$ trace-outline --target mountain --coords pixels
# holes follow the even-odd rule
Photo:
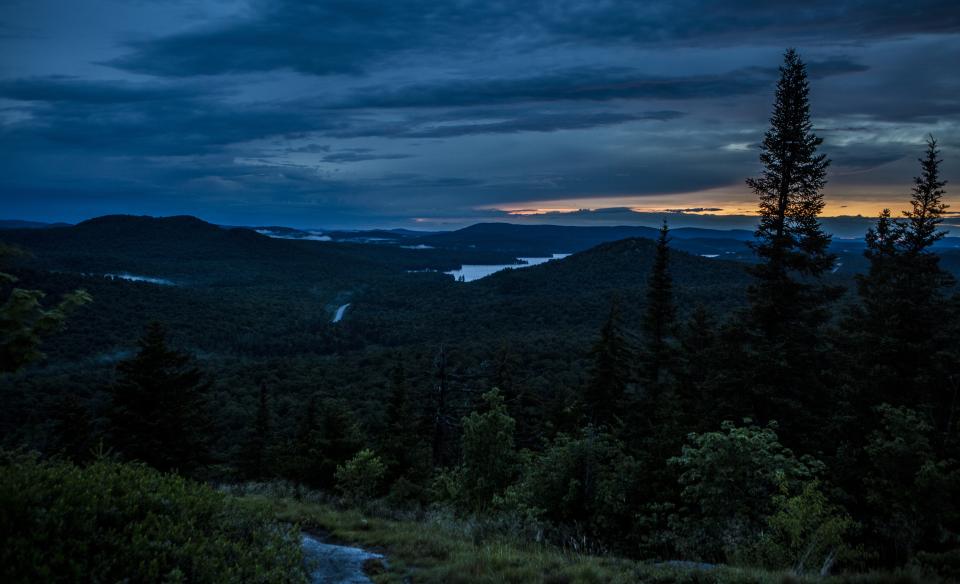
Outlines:
[[[658,235],[658,229],[640,226],[581,226],[521,225],[506,223],[481,223],[455,231],[438,233],[420,237],[414,240],[417,244],[435,247],[493,250],[512,253],[522,257],[548,256],[555,253],[573,253],[585,250],[603,243],[631,238],[655,239]],[[745,243],[754,237],[749,230],[716,230],[697,228],[679,228],[671,231],[672,247],[695,255],[722,256],[732,259],[748,259],[752,255]]]
[[[70,224],[64,223],[51,223],[30,221],[18,220],[0,220],[0,230],[13,229],[44,229],[54,227],[68,226]]]
[[[16,229],[0,232],[0,240],[24,248],[33,254],[26,262],[27,267],[63,272],[98,275],[123,273],[193,286],[240,287],[267,285],[296,288],[328,289],[368,285],[379,278],[419,270],[451,270],[465,263],[503,264],[515,262],[514,256],[505,253],[476,250],[405,249],[401,246],[374,246],[358,243],[268,237],[249,228],[224,228],[190,216],[161,217],[112,215],[92,219],[73,226],[44,229]]]
[[[319,241],[330,241],[350,243],[374,243],[397,244],[408,238],[422,236],[426,233],[402,229],[344,230],[298,229],[279,226],[265,226],[253,228],[256,232],[273,238],[286,239],[297,239]]]
[[[225,228],[188,216],[162,218],[116,215],[97,218],[66,228],[5,230],[0,237],[33,253],[14,267],[23,285],[49,291],[52,297],[78,287],[88,288],[95,300],[69,330],[51,342],[51,352],[74,357],[108,353],[135,336],[146,321],[154,317],[170,324],[190,348],[210,354],[299,354],[371,346],[399,346],[443,340],[485,339],[490,342],[528,334],[531,326],[541,324],[539,335],[556,334],[578,343],[593,334],[615,293],[635,307],[642,307],[646,280],[653,257],[654,241],[637,237],[601,244],[561,260],[521,270],[508,270],[470,284],[459,283],[439,272],[466,264],[512,264],[517,253],[442,244],[440,236],[485,234],[492,240],[505,229],[512,231],[517,245],[531,245],[539,234],[556,237],[566,234],[578,245],[586,245],[590,237],[608,237],[617,231],[523,226],[483,225],[449,234],[404,236],[405,245],[381,245],[272,238],[248,228]],[[684,306],[703,303],[726,307],[734,305],[745,280],[742,264],[676,252],[672,255],[674,278],[685,286],[679,298]],[[331,324],[332,315],[345,303],[352,304],[342,324]]]
[[[656,230],[648,227],[580,227],[545,225],[519,225],[507,223],[480,223],[456,231],[439,233],[415,238],[416,243],[439,247],[478,248],[498,250],[524,255],[549,255],[553,253],[574,253],[604,242],[632,237],[656,237]]]
[[[645,304],[647,279],[654,259],[655,242],[646,238],[631,238],[602,244],[562,259],[518,270],[504,270],[471,283],[456,283],[437,274],[420,274],[393,282],[391,288],[370,287],[356,297],[352,325],[365,330],[374,342],[385,345],[397,345],[441,339],[451,342],[476,342],[482,338],[494,344],[525,338],[564,338],[573,343],[586,343],[595,334],[607,313],[612,299],[617,297],[623,306],[625,321],[637,328]],[[741,305],[749,278],[743,263],[702,257],[675,250],[670,256],[670,270],[676,284],[677,300],[681,316],[700,303],[724,312]]]
[[[33,252],[14,267],[23,285],[49,291],[51,297],[82,286],[97,299],[85,312],[88,316],[54,341],[52,351],[71,356],[105,354],[132,338],[148,319],[157,318],[169,323],[191,349],[211,354],[292,355],[377,347],[428,346],[437,342],[497,344],[513,340],[537,344],[552,336],[578,346],[591,340],[614,297],[621,298],[627,322],[637,325],[645,303],[645,287],[654,256],[653,228],[596,228],[483,224],[452,232],[404,236],[402,245],[300,240],[268,237],[249,228],[224,228],[193,217],[106,216],[68,227],[4,230],[0,239]],[[751,257],[744,240],[748,232],[727,232],[716,238],[707,230],[677,229],[670,263],[681,314],[700,303],[724,314],[742,304],[748,279],[743,262],[727,260]],[[505,270],[475,282],[459,283],[441,272],[467,264],[510,264],[518,257],[552,254],[563,244],[576,252],[566,258],[519,270]],[[837,240],[841,264],[833,279],[850,287],[852,274],[863,269],[862,241]],[[645,234],[577,249],[595,240],[632,232]],[[946,249],[944,267],[960,270],[958,251]],[[351,304],[342,323],[330,322],[339,307]],[[682,251],[691,241],[697,245],[695,254]],[[718,257],[700,257],[709,248]]]

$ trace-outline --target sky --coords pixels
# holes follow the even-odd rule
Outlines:
[[[105,214],[195,215],[220,224],[306,227],[450,229],[484,220],[568,224],[652,224],[667,216],[673,224],[727,228],[748,226],[757,206],[743,179],[759,172],[758,146],[768,122],[779,62],[786,47],[795,47],[809,67],[813,121],[831,161],[825,216],[874,215],[882,208],[904,209],[928,134],[940,141],[949,202],[960,212],[960,7],[956,1],[778,0],[326,0],[0,0],[0,218],[74,222]]]

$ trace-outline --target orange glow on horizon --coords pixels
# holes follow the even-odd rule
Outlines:
[[[686,193],[634,196],[590,197],[509,203],[482,207],[487,210],[499,210],[515,216],[530,216],[548,214],[563,214],[614,208],[622,208],[641,213],[683,212],[687,214],[704,215],[757,215],[757,199],[740,188],[728,187]],[[876,217],[882,209],[889,208],[896,216],[909,208],[909,192],[900,187],[878,188],[857,187],[844,189],[842,194],[826,194],[823,217],[855,216]],[[947,200],[954,211],[960,211],[960,201]]]

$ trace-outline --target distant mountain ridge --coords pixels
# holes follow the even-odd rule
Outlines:
[[[227,245],[234,249],[230,254],[273,254],[279,249],[265,240],[288,240],[288,244],[299,243],[328,242],[346,244],[377,244],[388,247],[403,247],[420,250],[441,249],[458,252],[480,252],[517,257],[546,257],[556,253],[576,253],[604,243],[638,237],[655,240],[658,229],[642,226],[587,226],[531,225],[498,222],[480,223],[453,231],[423,232],[400,229],[340,230],[307,230],[278,226],[251,227],[219,226],[188,215],[164,217],[128,215],[108,215],[81,222],[76,225],[10,220],[0,222],[6,239],[17,239],[29,245],[34,239],[41,245],[52,238],[40,234],[46,232],[60,233],[62,246],[79,246],[94,239],[106,238],[114,251],[134,246],[142,253],[157,245],[157,253],[195,254],[197,242],[216,246]],[[696,255],[750,262],[756,260],[747,243],[753,239],[753,232],[745,229],[721,230],[692,227],[684,227],[670,230],[672,248]],[[835,238],[831,249],[842,256],[859,255],[863,249],[863,238]],[[960,237],[946,237],[935,246],[945,255],[960,254]]]
[[[524,225],[505,223],[480,223],[456,231],[436,233],[412,239],[411,243],[436,247],[447,247],[459,249],[479,249],[512,253],[522,257],[542,257],[557,253],[574,253],[586,250],[604,243],[637,237],[652,240],[658,236],[658,229],[644,226],[580,226]],[[671,246],[675,249],[698,255],[731,259],[747,259],[751,254],[745,243],[753,238],[753,232],[746,230],[717,230],[685,227],[670,230]]]
[[[54,223],[20,220],[0,220],[0,230],[13,229],[45,229],[49,228],[70,226],[70,224],[61,222]]]

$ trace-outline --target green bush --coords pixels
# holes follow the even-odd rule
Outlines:
[[[516,473],[516,462],[517,456],[514,446],[515,421],[508,413],[503,396],[497,388],[483,394],[486,409],[483,413],[475,411],[463,419],[463,432],[462,441],[463,463],[458,470],[460,504],[467,509],[484,510],[490,505],[495,496],[503,492],[512,482]]]
[[[100,460],[84,468],[65,462],[42,462],[33,457],[0,455],[0,572],[0,580],[7,582],[304,582],[298,532],[278,524],[262,509],[236,500],[209,487],[174,475],[164,474],[142,465]]]
[[[791,492],[799,492],[803,484],[823,469],[823,463],[809,457],[798,457],[779,442],[774,422],[766,427],[750,425],[739,427],[732,422],[722,422],[720,431],[689,435],[681,455],[670,459],[669,463],[680,471],[682,513],[675,522],[675,528],[679,534],[678,546],[684,555],[712,561],[723,561],[738,548],[751,542],[755,535],[767,527],[767,518],[777,511],[774,498],[784,486]]]
[[[349,503],[354,504],[368,501],[377,493],[386,471],[386,467],[378,456],[371,449],[363,449],[352,458],[342,465],[338,466],[335,475],[338,488]]]
[[[850,551],[844,539],[855,524],[843,509],[831,503],[821,491],[819,483],[815,480],[805,483],[801,492],[791,496],[786,486],[782,486],[782,493],[774,497],[775,513],[767,519],[768,526],[750,552],[745,554],[744,559],[771,569],[788,569],[796,575],[827,575],[835,561],[844,558]]]
[[[528,517],[545,520],[554,525],[574,525],[583,528],[592,535],[611,540],[620,538],[631,522],[629,493],[634,492],[639,481],[639,467],[633,458],[626,453],[622,444],[610,435],[599,431],[591,426],[575,436],[560,434],[538,455],[524,465],[524,473],[520,481],[509,489],[499,501],[505,507]]]

